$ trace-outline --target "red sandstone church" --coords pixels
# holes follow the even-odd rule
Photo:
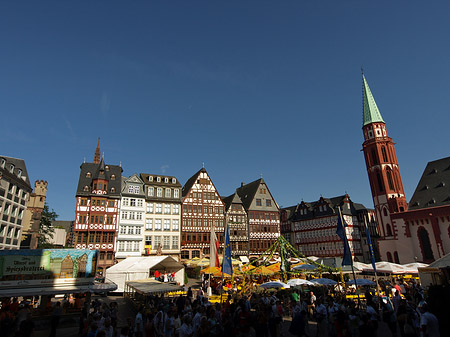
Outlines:
[[[450,252],[450,157],[429,162],[409,203],[406,200],[393,140],[388,135],[386,125],[379,111],[367,82],[363,74],[363,128],[364,139],[363,148],[379,230],[380,238],[378,242],[381,259],[397,263],[422,262],[429,263],[441,257]]]

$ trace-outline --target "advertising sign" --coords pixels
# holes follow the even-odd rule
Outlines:
[[[78,280],[76,283],[88,278],[93,279],[97,265],[98,251],[94,250],[68,249],[38,249],[36,250],[0,250],[0,287],[5,286],[9,286],[26,281],[27,285],[38,284],[44,284],[50,282],[55,283],[57,279],[67,279]]]

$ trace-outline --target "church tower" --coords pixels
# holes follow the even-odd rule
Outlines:
[[[375,209],[378,222],[380,235],[385,238],[395,238],[397,235],[396,228],[393,229],[390,214],[398,212],[403,212],[407,210],[407,203],[402,182],[395,150],[395,144],[392,139],[388,135],[386,125],[379,111],[364,74],[362,75],[363,87],[363,129],[364,139],[363,148],[368,175]]]

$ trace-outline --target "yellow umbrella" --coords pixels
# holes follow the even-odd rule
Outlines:
[[[213,274],[221,270],[221,268],[217,267],[213,266],[215,267],[207,267],[201,270],[200,272],[203,273],[209,274]]]
[[[277,263],[273,264],[267,267],[269,269],[273,271],[274,272],[279,272],[281,269],[281,265],[280,263]]]

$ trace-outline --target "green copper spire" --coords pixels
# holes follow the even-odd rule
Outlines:
[[[384,121],[379,111],[375,101],[368,84],[364,75],[362,73],[363,83],[363,126],[371,123],[378,122],[384,122]]]

